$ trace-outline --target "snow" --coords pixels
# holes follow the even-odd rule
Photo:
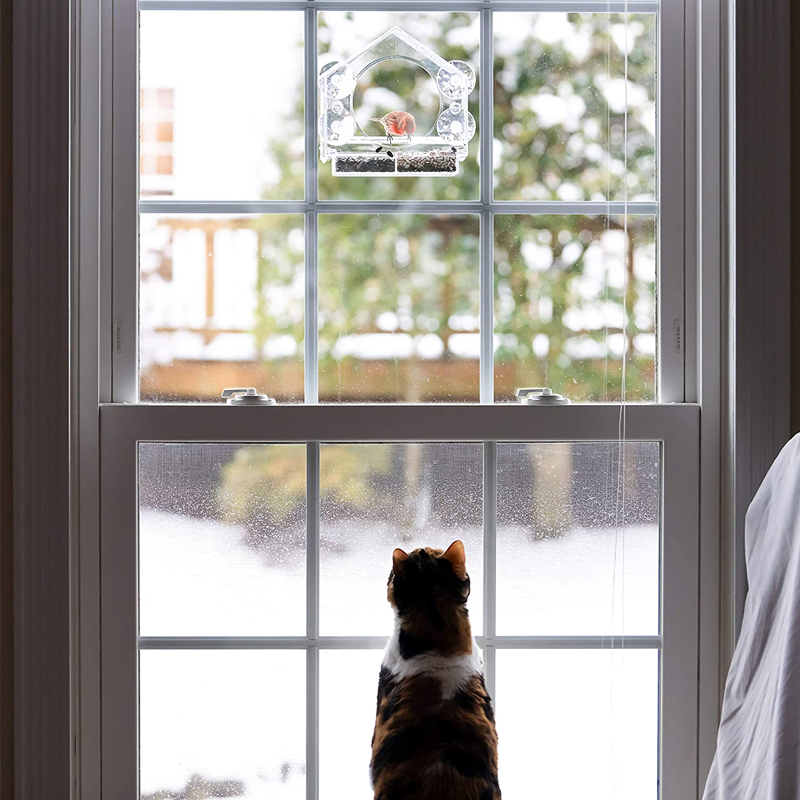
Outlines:
[[[501,784],[505,800],[536,798],[567,800],[646,800],[657,797],[658,651],[497,651],[496,705],[501,746]],[[209,780],[239,780],[249,800],[305,798],[305,651],[146,651],[141,652],[141,782],[143,795],[167,788],[178,793],[195,773]],[[142,635],[305,635],[305,561],[300,542],[297,554],[277,563],[245,544],[244,530],[233,525],[144,508],[140,512],[140,615]],[[656,526],[639,526],[625,531],[574,529],[557,538],[532,541],[523,525],[498,530],[498,634],[657,633],[658,539]],[[380,650],[324,651],[320,653],[320,795],[323,800],[371,800],[368,771]],[[391,550],[398,541],[396,528],[368,526],[353,520],[327,524],[323,517],[321,565],[321,633],[389,636],[393,617],[384,596]],[[470,601],[476,633],[481,633],[482,575],[481,531],[476,528],[457,532],[465,540],[474,586]],[[407,550],[424,543],[444,546],[457,536],[453,530],[427,531],[401,543]],[[612,587],[617,583],[616,606],[612,606]]]
[[[294,561],[277,567],[266,564],[259,552],[246,546],[243,529],[215,521],[144,509],[140,512],[140,633],[144,636],[202,636],[305,635],[305,558],[300,552]]]

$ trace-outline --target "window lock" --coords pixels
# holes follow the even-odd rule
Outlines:
[[[276,400],[265,395],[257,393],[255,388],[227,388],[223,390],[221,397],[227,400],[227,405],[238,406],[270,406],[276,404]]]
[[[516,397],[521,404],[528,405],[565,405],[570,404],[570,400],[559,394],[554,394],[549,387],[535,387],[531,388],[520,388],[516,390]]]

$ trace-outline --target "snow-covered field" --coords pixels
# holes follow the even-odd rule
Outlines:
[[[496,704],[501,745],[501,784],[506,800],[646,800],[656,797],[658,660],[657,651],[501,650],[497,654]],[[177,792],[196,774],[208,779],[242,781],[245,798],[279,800],[305,798],[305,651],[154,651],[141,653],[141,794],[167,789]],[[219,522],[142,509],[140,517],[140,618],[142,635],[305,635],[305,560],[301,552],[277,566],[243,543],[243,530]],[[625,530],[572,530],[560,538],[532,542],[521,527],[498,530],[498,634],[507,635],[657,634],[658,598],[658,538],[656,525]],[[320,800],[369,800],[368,765],[380,651],[323,651],[320,657]],[[389,635],[392,615],[384,596],[391,551],[398,542],[396,530],[349,522],[323,527],[323,539],[338,543],[324,550],[321,559],[321,623],[323,635]],[[470,605],[477,634],[481,632],[482,544],[479,529],[459,532],[466,543],[474,587]],[[447,545],[454,532],[431,531],[424,541],[404,540],[401,546]]]

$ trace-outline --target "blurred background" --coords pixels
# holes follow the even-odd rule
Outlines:
[[[303,61],[302,14],[294,12],[142,12],[141,196],[192,200],[303,199]],[[630,14],[627,43],[621,14],[505,13],[495,14],[494,179],[496,200],[623,200],[655,200],[656,15]],[[321,402],[477,402],[479,394],[479,218],[407,213],[403,215],[321,215],[319,254],[319,389]],[[303,215],[214,216],[145,214],[141,216],[140,354],[141,400],[148,402],[215,402],[224,386],[255,386],[284,402],[303,401]],[[657,226],[654,217],[556,215],[495,217],[495,400],[510,401],[517,385],[547,385],[576,401],[613,401],[620,397],[622,353],[627,353],[627,400],[656,401]],[[444,56],[480,65],[478,16],[466,13],[393,14],[369,12],[324,12],[319,15],[320,64],[350,55],[396,24]],[[329,165],[319,164],[320,199],[429,201],[478,199],[480,129],[457,178],[333,178]],[[430,78],[419,68],[386,62],[365,73],[356,91],[362,114],[377,114],[412,102],[424,109],[435,100]],[[623,338],[623,287],[627,273],[627,338]],[[473,92],[469,109],[479,121],[478,92]]]
[[[592,201],[655,200],[656,16],[630,15],[627,38],[620,14],[495,13],[494,131],[478,131],[456,178],[333,178],[329,164],[319,164],[320,200],[408,200],[405,214],[321,214],[319,218],[319,395],[322,402],[479,402],[479,217],[417,213],[416,201],[478,200],[480,168],[493,170],[496,200]],[[304,636],[306,632],[306,448],[300,444],[142,443],[139,450],[139,622],[142,636]],[[659,634],[660,444],[645,442],[614,442],[497,445],[497,630],[500,635],[587,636]],[[142,12],[141,17],[141,190],[143,200],[302,200],[304,191],[303,14],[296,12]],[[216,402],[225,386],[253,386],[287,403],[304,401],[304,220],[302,215],[144,214],[140,224],[140,387],[143,402]],[[618,400],[625,356],[627,400],[656,401],[658,229],[654,216],[495,215],[494,300],[495,400],[510,403],[517,385],[548,385],[577,402]],[[305,671],[297,651],[143,651],[141,665],[141,787],[145,800],[215,797],[304,798],[305,792]],[[393,625],[385,589],[393,547],[446,546],[457,537],[466,542],[474,633],[483,632],[483,446],[479,443],[323,444],[320,449],[320,633],[327,636],[386,636]],[[650,650],[615,658],[603,650],[498,653],[497,676],[504,795],[640,800],[657,797],[658,653]],[[322,651],[320,659],[320,786],[323,799],[371,797],[367,776],[379,651]],[[478,14],[319,12],[319,65],[353,55],[396,24],[447,58],[480,65]],[[412,64],[385,62],[364,73],[355,93],[360,120],[409,106],[434,118],[439,98],[429,76]],[[494,164],[479,164],[479,141],[486,134],[494,137]],[[470,112],[480,120],[477,90],[470,98]],[[617,703],[606,702],[613,679]]]

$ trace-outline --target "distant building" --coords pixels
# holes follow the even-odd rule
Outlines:
[[[174,194],[174,126],[175,92],[173,88],[141,88],[140,93],[140,191],[142,196],[154,195],[167,196]]]

